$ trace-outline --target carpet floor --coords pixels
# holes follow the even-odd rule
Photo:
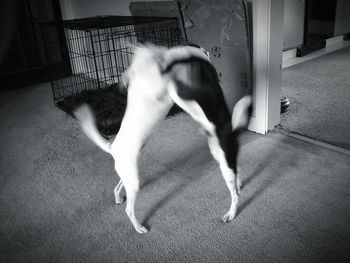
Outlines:
[[[75,121],[52,105],[51,91],[47,84],[3,94],[0,97],[0,249],[0,262],[225,262],[350,262],[349,248],[350,240],[350,157],[276,133],[263,136],[247,132],[241,139],[240,167],[243,184],[237,218],[230,223],[222,223],[220,219],[229,207],[229,193],[220,174],[218,166],[210,156],[205,137],[199,134],[197,124],[184,114],[165,120],[157,129],[144,149],[140,159],[141,189],[136,208],[137,217],[151,230],[146,235],[139,235],[133,229],[125,213],[125,205],[116,206],[113,202],[113,189],[117,183],[112,158],[92,144],[80,131]]]
[[[289,131],[315,139],[319,141],[328,143],[348,149],[350,149],[350,63],[350,46],[343,49],[309,61],[284,69],[282,73],[282,95],[290,99],[291,106],[288,112],[282,115],[281,122],[282,127]]]

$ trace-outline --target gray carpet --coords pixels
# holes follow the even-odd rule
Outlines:
[[[350,46],[343,49],[309,61],[291,67],[283,70],[282,77],[282,95],[290,98],[291,106],[289,112],[282,115],[281,124],[284,128],[292,132],[303,135],[324,142],[350,149]]]
[[[142,222],[150,228],[150,233],[141,236],[134,231],[124,211],[125,205],[116,206],[113,202],[113,189],[117,182],[111,158],[88,141],[81,133],[73,120],[53,106],[49,86],[44,85],[1,95],[0,100],[0,175],[0,262],[349,262],[350,223],[350,157],[278,134],[263,136],[247,132],[242,138],[242,149],[240,161],[244,187],[242,191],[237,219],[227,225],[219,220],[229,207],[229,194],[216,164],[210,156],[204,136],[199,135],[196,124],[187,116],[182,114],[163,122],[145,148],[140,161],[141,181],[141,190],[137,205],[137,214]]]

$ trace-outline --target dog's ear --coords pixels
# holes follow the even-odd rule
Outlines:
[[[160,72],[164,72],[166,69],[168,65],[166,59],[165,60],[164,56],[157,56],[156,55],[155,60],[157,63],[159,67]]]

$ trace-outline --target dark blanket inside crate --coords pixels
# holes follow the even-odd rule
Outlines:
[[[92,109],[95,115],[97,123],[98,128],[102,134],[108,136],[117,134],[119,130],[122,119],[126,108],[127,98],[127,93],[118,87],[116,86],[112,86],[97,90],[85,90],[73,96],[67,96],[64,100],[57,102],[57,106],[72,115],[73,110],[83,103],[87,103]],[[171,108],[168,114],[168,117],[173,116],[182,110],[176,105]]]
[[[80,104],[87,103],[91,108],[95,115],[96,119],[97,125],[101,133],[105,135],[112,135],[117,133],[120,127],[121,121],[123,117],[125,111],[126,105],[126,92],[123,93],[117,86],[112,86],[97,90],[85,90],[75,95],[66,97],[62,100],[57,102],[57,106],[72,115],[72,113]]]

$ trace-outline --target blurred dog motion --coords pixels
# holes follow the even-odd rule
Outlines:
[[[103,138],[98,131],[92,111],[85,103],[75,111],[75,115],[86,135],[100,148],[113,156],[115,163],[115,169],[120,179],[114,190],[115,201],[118,205],[124,201],[121,191],[124,187],[126,192],[126,212],[135,229],[139,233],[145,233],[149,230],[141,225],[135,215],[135,203],[139,189],[139,175],[137,163],[140,151],[147,141],[156,125],[163,120],[171,108],[175,103],[191,116],[202,126],[208,139],[209,148],[213,157],[219,164],[222,175],[230,192],[231,198],[231,205],[227,213],[222,217],[222,221],[227,222],[232,220],[236,215],[240,184],[237,174],[237,156],[239,149],[238,137],[248,126],[252,110],[251,96],[247,95],[240,99],[236,104],[231,115],[224,98],[217,73],[210,61],[209,54],[202,48],[194,45],[169,48],[150,45],[135,45],[132,63],[123,76],[123,81],[127,89],[127,105],[120,129],[114,141],[110,142]]]

